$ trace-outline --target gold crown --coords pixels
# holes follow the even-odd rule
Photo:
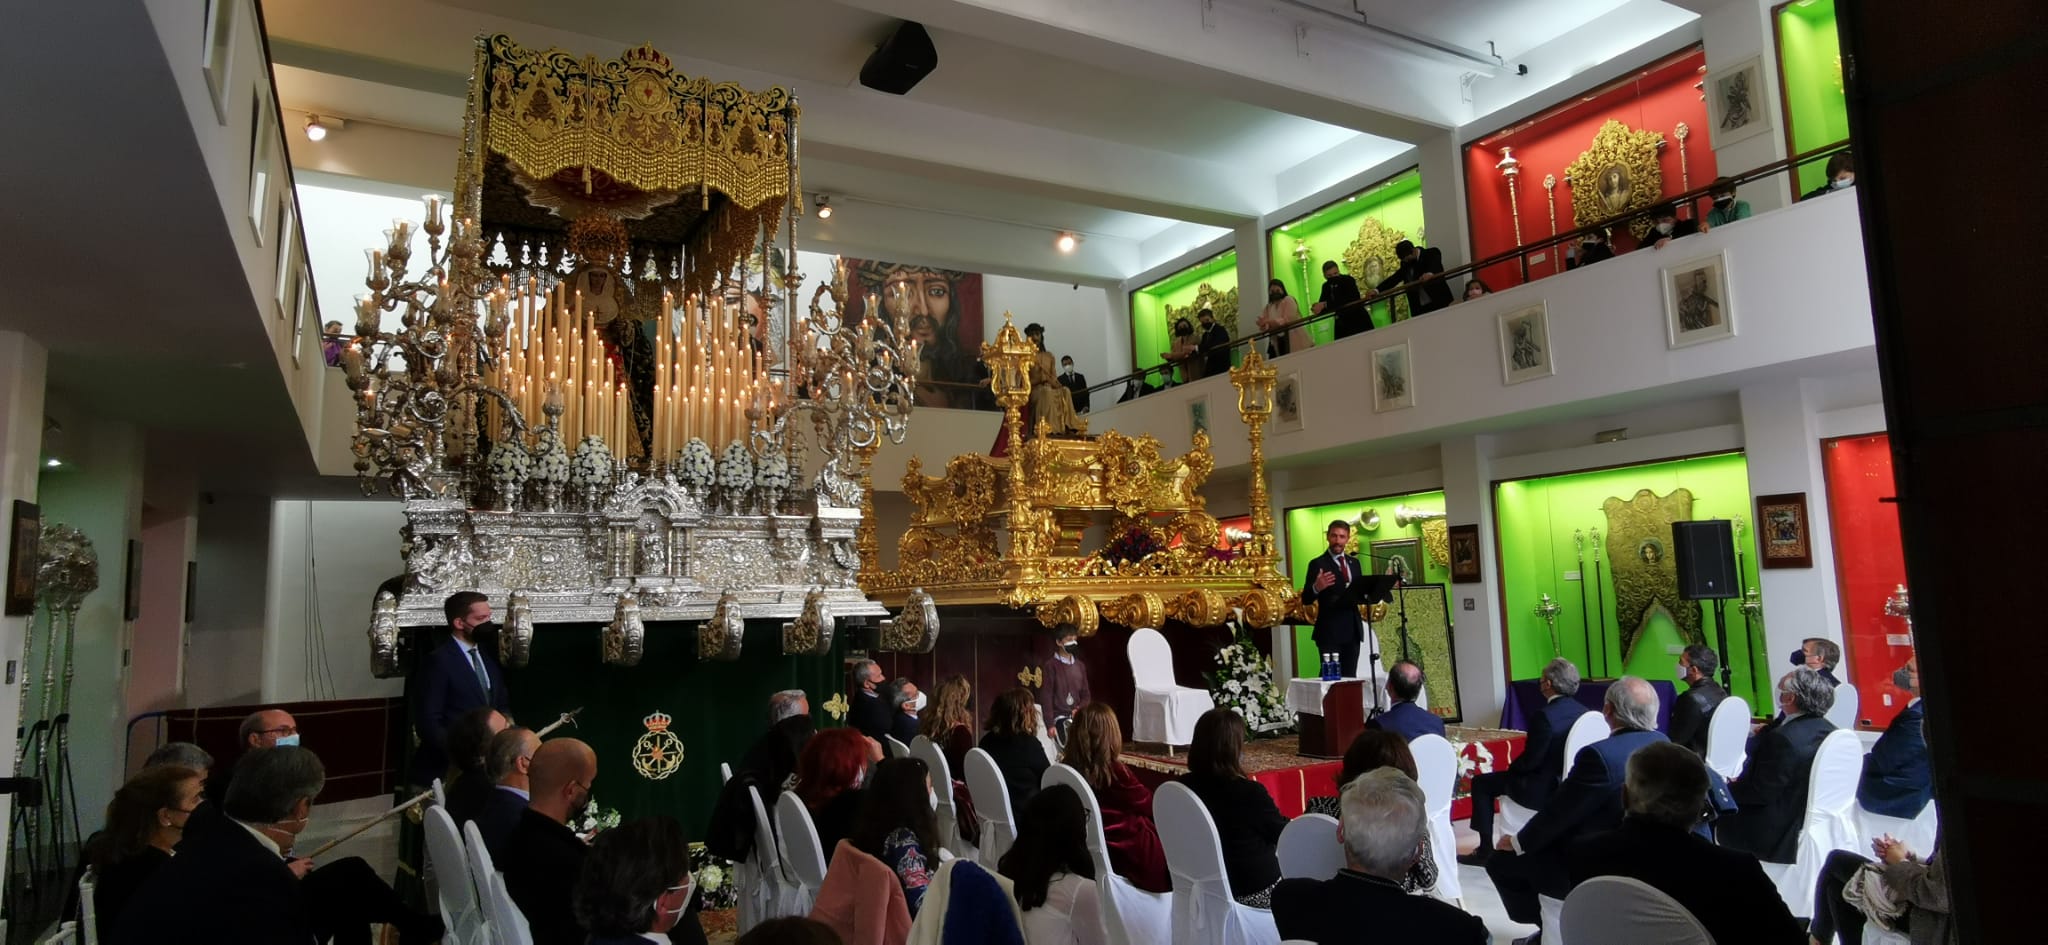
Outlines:
[[[614,217],[599,212],[571,221],[568,230],[567,249],[583,264],[618,268],[626,259],[630,251],[631,237],[625,226]]]
[[[671,716],[658,710],[643,719],[643,723],[650,733],[661,733],[667,730],[672,721]]]
[[[651,44],[643,44],[626,51],[621,59],[630,67],[642,68],[665,72],[672,70],[672,64],[669,58],[655,49]]]

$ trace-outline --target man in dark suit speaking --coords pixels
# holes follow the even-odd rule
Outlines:
[[[510,715],[509,691],[497,655],[479,644],[479,631],[492,624],[492,610],[485,595],[466,590],[452,595],[443,603],[450,636],[426,656],[411,687],[412,721],[421,743],[414,757],[411,774],[415,784],[425,785],[446,774],[449,762],[446,738],[452,724],[470,710],[488,706]]]
[[[1315,603],[1318,609],[1312,640],[1320,652],[1337,654],[1342,675],[1347,678],[1355,677],[1364,629],[1354,598],[1346,594],[1347,588],[1361,576],[1361,566],[1356,556],[1345,551],[1351,539],[1351,527],[1347,521],[1339,520],[1328,525],[1326,532],[1329,550],[1310,561],[1303,591],[1303,604]]]

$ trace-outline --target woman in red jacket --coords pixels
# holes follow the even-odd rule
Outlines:
[[[1074,717],[1062,762],[1077,771],[1092,787],[1102,819],[1112,869],[1139,888],[1151,892],[1171,892],[1164,854],[1152,816],[1152,794],[1120,760],[1124,739],[1113,710],[1105,703],[1096,702],[1083,706]]]

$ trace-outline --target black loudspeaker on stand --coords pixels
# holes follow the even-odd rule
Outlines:
[[[1723,601],[1741,596],[1741,579],[1736,567],[1732,522],[1727,520],[1673,522],[1673,541],[1680,598],[1688,600],[1712,601],[1718,651],[1721,658],[1721,682],[1725,690],[1732,681]]]

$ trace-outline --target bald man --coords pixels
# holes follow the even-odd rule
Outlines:
[[[529,921],[534,945],[582,945],[587,934],[574,917],[573,896],[589,847],[567,824],[589,803],[597,768],[596,755],[588,745],[574,738],[558,738],[542,743],[532,756],[527,771],[530,799],[515,828],[502,845],[503,856],[495,857],[495,864],[504,874],[507,892]]]

